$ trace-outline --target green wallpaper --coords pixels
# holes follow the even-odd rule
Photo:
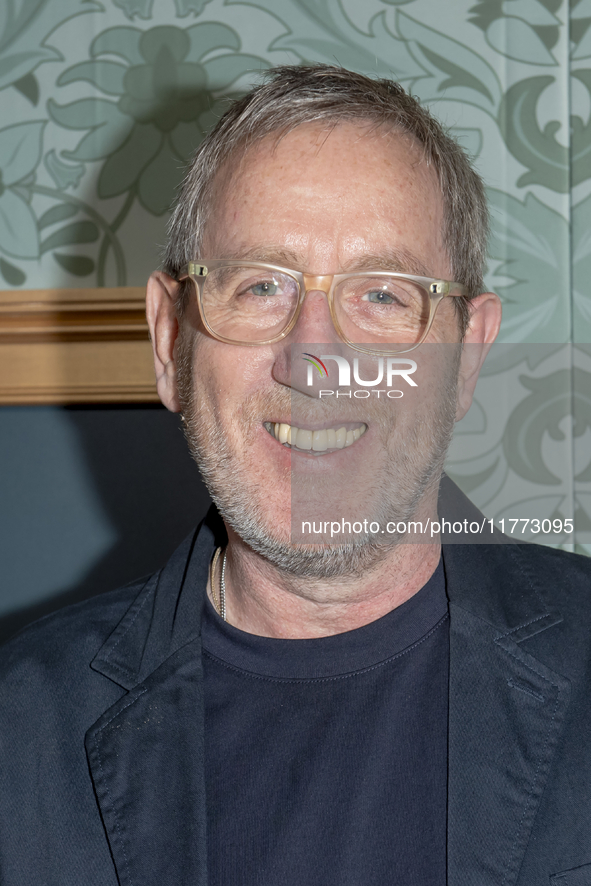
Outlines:
[[[226,97],[247,89],[260,71],[276,64],[323,61],[396,78],[427,103],[459,137],[488,183],[494,219],[487,284],[504,298],[503,347],[495,350],[475,405],[459,429],[449,468],[489,516],[575,517],[581,545],[591,541],[591,347],[591,291],[588,283],[591,253],[591,0],[453,0],[248,0],[4,0],[0,6],[0,276],[0,288],[142,284],[159,259],[167,212],[184,164],[204,132],[220,113]]]

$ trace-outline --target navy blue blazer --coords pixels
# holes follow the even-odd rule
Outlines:
[[[202,673],[199,625],[215,531],[208,519],[197,534],[182,545],[162,571],[144,581],[60,611],[27,628],[0,651],[0,881],[5,886],[207,886]],[[591,884],[591,560],[537,546],[491,545],[446,545],[444,559],[450,607],[448,883],[452,886],[534,886],[554,882],[563,886]]]

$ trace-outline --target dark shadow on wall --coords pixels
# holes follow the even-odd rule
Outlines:
[[[3,642],[28,623],[60,607],[118,587],[140,576],[149,574],[162,566],[176,547],[204,516],[210,504],[209,496],[202,482],[197,468],[189,455],[178,417],[170,414],[161,406],[126,407],[95,407],[67,408],[64,413],[74,430],[88,468],[88,475],[116,535],[116,541],[98,561],[89,565],[88,571],[76,584],[33,605],[12,612],[0,620],[0,642]],[[34,538],[30,554],[34,557]],[[52,502],[48,501],[46,507],[51,510]]]

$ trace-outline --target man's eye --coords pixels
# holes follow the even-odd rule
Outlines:
[[[372,303],[387,305],[393,304],[395,300],[393,296],[382,290],[373,290],[365,294],[364,299]]]
[[[276,295],[280,292],[280,288],[278,284],[272,281],[264,281],[253,285],[250,287],[250,291],[253,295],[267,297]]]

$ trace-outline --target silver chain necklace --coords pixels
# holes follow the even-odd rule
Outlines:
[[[226,591],[225,578],[226,556],[226,550],[224,550],[220,576],[220,599],[219,616],[226,622]]]
[[[226,589],[225,580],[226,550],[223,551],[218,594],[214,594],[214,586],[216,579],[218,562],[222,553],[221,547],[217,547],[210,565],[210,575],[209,580],[212,603],[216,611],[225,622],[226,620]],[[216,603],[216,596],[219,598]]]

